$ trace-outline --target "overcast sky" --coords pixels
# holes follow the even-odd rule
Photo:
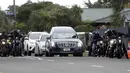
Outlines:
[[[74,4],[76,4],[82,7],[84,7],[84,1],[89,1],[87,0],[43,0],[46,1],[52,1],[53,3],[57,3],[61,5],[70,6]],[[8,6],[13,4],[13,0],[1,0],[0,2],[0,6],[2,9],[3,10],[7,9]],[[26,0],[16,0],[16,5],[21,5],[25,3],[26,2],[28,1]],[[42,0],[30,0],[34,2],[40,1],[44,1]],[[94,2],[98,0],[96,0],[91,0],[91,2]]]

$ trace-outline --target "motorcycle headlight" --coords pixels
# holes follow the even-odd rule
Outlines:
[[[114,40],[112,40],[111,39],[110,44],[113,44],[114,42]]]
[[[103,42],[104,41],[100,41],[101,45]]]
[[[51,43],[51,47],[55,47],[55,44],[52,40]]]
[[[121,40],[119,40],[119,43],[121,43]]]
[[[2,44],[5,44],[5,42],[2,42]]]
[[[78,43],[78,47],[82,47],[83,45],[83,44],[80,40]]]

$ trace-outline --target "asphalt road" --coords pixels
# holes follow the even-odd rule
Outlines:
[[[29,56],[25,57],[17,57],[13,58],[15,57],[1,58],[0,56],[0,73],[130,73],[130,60],[126,59],[115,59],[105,58],[85,57],[32,57],[34,56],[28,57]]]

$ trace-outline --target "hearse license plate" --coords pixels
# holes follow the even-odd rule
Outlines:
[[[70,49],[69,48],[65,48],[64,51],[70,51]]]

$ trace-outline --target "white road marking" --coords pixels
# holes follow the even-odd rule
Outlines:
[[[43,60],[43,59],[39,57],[35,57],[39,60]]]
[[[130,72],[130,70],[126,70],[129,72]]]
[[[35,60],[35,58],[31,57],[27,57],[29,56],[25,57],[18,57],[16,58],[23,59],[30,59]]]
[[[28,57],[28,59],[30,59],[34,60],[36,59],[32,57]]]
[[[104,68],[103,67],[105,66],[96,65],[92,65],[92,67]]]
[[[47,60],[50,62],[54,62],[56,60]]]
[[[76,63],[71,62],[67,64],[71,64],[71,65]]]
[[[16,58],[20,58],[20,59],[25,57],[18,57]]]

